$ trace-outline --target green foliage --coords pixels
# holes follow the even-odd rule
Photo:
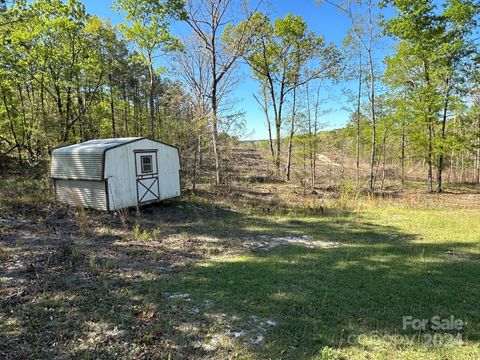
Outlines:
[[[390,2],[397,8],[397,16],[386,22],[386,31],[400,40],[395,55],[386,59],[387,69],[385,75],[386,82],[398,96],[393,102],[397,120],[401,115],[409,130],[408,134],[416,152],[416,156],[425,159],[431,168],[433,162],[437,163],[437,175],[443,171],[443,159],[458,145],[455,127],[449,120],[452,114],[459,114],[465,100],[461,97],[471,72],[471,63],[475,53],[473,41],[471,37],[479,10],[472,2],[459,0],[445,2],[442,13],[438,11],[434,2],[430,0],[415,1],[407,0],[394,0]],[[438,186],[441,191],[441,175]]]
[[[133,227],[131,233],[134,239],[140,240],[141,241],[156,240],[160,240],[161,235],[161,231],[158,227],[150,231],[148,230],[142,230],[140,224],[136,223]]]
[[[278,18],[272,23],[266,14],[260,13],[254,13],[249,22],[244,21],[235,28],[227,28],[226,38],[231,42],[239,38],[240,34],[245,33],[247,27],[254,27],[259,35],[244,55],[245,59],[252,71],[254,78],[259,82],[261,91],[264,96],[264,110],[267,115],[269,111],[273,111],[273,125],[269,124],[271,120],[267,119],[270,127],[274,128],[276,140],[276,151],[273,155],[277,171],[280,167],[281,133],[283,118],[284,105],[298,89],[313,80],[337,78],[340,72],[342,57],[335,45],[326,43],[324,37],[308,30],[305,20],[299,16],[288,14],[283,18]]]
[[[181,47],[179,40],[171,35],[169,28],[172,21],[179,19],[185,19],[187,15],[185,13],[183,0],[169,0],[161,1],[143,0],[139,1],[135,0],[116,0],[115,6],[118,11],[124,13],[127,24],[120,24],[120,29],[128,40],[133,42],[138,46],[140,50],[146,52],[148,57],[144,59],[148,65],[152,61],[151,57],[155,51],[161,49],[170,51],[175,50]]]
[[[334,77],[338,75],[340,54],[333,44],[326,44],[324,38],[308,31],[305,21],[299,16],[287,14],[285,18],[276,19],[272,25],[264,14],[257,14],[257,21],[263,24],[261,30],[265,37],[255,45],[247,55],[247,60],[254,73],[261,83],[268,81],[268,77],[277,78],[283,78],[286,92],[290,91],[301,82],[306,82],[309,78],[326,77]],[[309,69],[303,67],[314,60],[319,61],[319,65]],[[302,69],[307,73],[302,75]]]
[[[0,16],[0,170],[10,169],[14,156],[21,170],[26,165],[44,165],[54,147],[100,137],[149,136],[181,146],[186,181],[197,175],[198,166],[208,169],[215,161],[208,155],[211,123],[212,54],[194,41],[183,44],[169,31],[173,22],[188,20],[183,0],[117,0],[114,7],[125,19],[118,28],[87,12],[80,0],[34,0],[2,3]],[[372,29],[373,42],[377,40],[376,13],[374,7],[373,25],[368,23],[368,16],[352,17],[353,25],[344,42],[346,48],[341,51],[311,30],[300,16],[290,14],[274,20],[260,11],[250,13],[241,21],[222,22],[216,33],[218,61],[217,75],[218,99],[227,91],[236,59],[244,57],[260,87],[259,103],[268,117],[272,137],[263,144],[270,153],[278,173],[288,139],[283,138],[285,129],[301,137],[314,131],[303,125],[311,118],[313,105],[307,101],[304,93],[308,83],[316,81],[320,90],[325,79],[339,80],[346,59],[352,63],[347,78],[361,81],[360,110],[356,108],[356,91],[348,98],[355,106],[347,128],[318,136],[320,142],[325,140],[328,147],[352,154],[356,152],[356,113],[360,113],[360,156],[363,162],[369,158],[369,144],[375,142],[377,163],[386,158],[387,165],[397,167],[406,160],[413,164],[430,164],[439,173],[450,164],[453,168],[461,162],[466,169],[478,167],[478,90],[480,82],[478,43],[475,38],[479,11],[478,4],[469,0],[445,0],[441,5],[432,0],[385,0],[384,5],[392,5],[396,14],[384,22],[384,30],[396,41],[394,54],[385,58],[385,74],[379,80],[374,107],[378,128],[374,139],[372,109],[367,108],[366,87],[371,83],[370,74],[364,71],[367,52],[362,45]],[[229,161],[231,147],[245,131],[243,111],[226,111],[227,103],[221,101],[216,120],[222,165],[227,173],[233,169]],[[191,83],[177,75],[188,72],[178,67],[174,81],[166,68],[158,66],[157,57],[173,50],[191,66]],[[353,13],[370,3],[342,0],[337,5]],[[192,13],[204,34],[210,32],[198,13]],[[302,167],[304,161],[297,146],[294,160]],[[230,11],[230,2],[219,5]],[[362,68],[356,61],[362,55]],[[321,118],[317,113],[314,123]]]
[[[345,179],[345,180],[341,181],[339,187],[339,197],[337,203],[337,207],[340,209],[345,209],[355,207],[356,204],[359,197],[359,193],[353,181]]]
[[[180,83],[164,78],[160,79],[154,68],[153,76],[145,52],[139,52],[130,46],[135,42],[139,50],[152,52],[151,62],[157,51],[179,49],[178,39],[169,36],[168,29],[171,22],[185,17],[182,1],[151,2],[141,1],[120,1],[116,6],[123,6],[128,26],[121,27],[128,33],[123,34],[110,24],[93,15],[88,14],[80,1],[37,0],[30,2],[15,2],[0,13],[0,120],[0,167],[3,171],[5,162],[15,154],[21,169],[26,164],[37,165],[48,159],[49,154],[53,148],[66,144],[97,138],[144,136],[151,133],[151,114],[153,118],[154,137],[178,144],[187,141],[187,135],[193,134],[189,95]],[[137,28],[142,20],[151,21],[141,29]],[[153,109],[149,104],[149,99],[153,100]],[[154,83],[150,82],[152,76],[156,77]]]

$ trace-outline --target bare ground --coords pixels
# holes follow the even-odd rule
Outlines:
[[[260,235],[250,229],[255,223],[255,216],[301,211],[318,215],[331,214],[346,206],[358,206],[355,194],[342,194],[340,165],[325,155],[321,158],[325,166],[319,173],[319,183],[312,193],[293,183],[285,183],[274,175],[268,160],[255,149],[237,149],[235,155],[239,160],[237,172],[243,176],[232,179],[228,187],[220,188],[201,186],[195,195],[189,194],[182,199],[142,208],[138,213],[132,209],[128,214],[108,214],[88,210],[82,228],[75,210],[60,207],[49,198],[43,200],[34,185],[29,186],[32,199],[15,199],[15,192],[2,188],[4,212],[0,217],[0,358],[166,358],[173,353],[179,358],[222,358],[236,356],[228,342],[239,341],[248,349],[259,346],[270,329],[276,326],[276,319],[264,318],[235,319],[236,315],[210,312],[212,298],[195,304],[186,293],[171,293],[152,284],[167,283],[180,271],[188,273],[190,268],[211,258],[250,251],[265,251],[287,243],[297,243],[320,248],[338,247],[339,243],[313,241],[297,230],[303,226],[301,220],[292,220],[291,227],[296,234],[274,233]],[[420,188],[401,192],[396,187],[385,191],[380,198],[363,201],[361,206],[399,205],[424,208],[458,208],[475,210],[480,208],[480,190],[478,186],[451,185],[446,193],[438,195],[425,194]],[[191,319],[198,311],[206,314],[201,322]],[[215,334],[203,331],[211,327],[220,329]],[[42,187],[40,194],[51,194],[51,189]],[[332,181],[332,173],[338,180]],[[215,351],[219,348],[230,350]]]

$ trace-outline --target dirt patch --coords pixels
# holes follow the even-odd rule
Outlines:
[[[193,347],[201,348],[205,351],[210,352],[219,348],[226,344],[234,342],[239,342],[249,347],[258,347],[262,345],[269,332],[273,327],[277,326],[277,322],[271,319],[264,319],[254,315],[245,320],[235,315],[228,317],[225,313],[211,315],[217,318],[218,324],[221,324],[216,332],[201,340],[194,341]]]
[[[192,314],[198,319],[203,320],[190,321],[177,325],[181,329],[194,331],[196,329],[207,328],[207,323],[214,324],[216,331],[193,341],[192,347],[208,352],[212,352],[235,341],[251,347],[257,347],[261,346],[270,330],[278,325],[277,321],[269,318],[264,318],[254,315],[245,318],[237,314],[229,315],[223,312],[212,312],[215,302],[209,299],[197,300],[187,293],[165,293],[167,299],[177,304],[182,304],[186,312]]]
[[[334,161],[327,156],[323,154],[318,154],[317,157],[317,159],[321,164],[326,165],[338,167],[342,166],[340,164]]]
[[[168,299],[172,300],[179,299],[186,301],[191,301],[190,296],[190,294],[186,293],[183,294],[179,293],[174,293],[172,294],[167,294],[168,298]]]
[[[307,235],[298,236],[273,237],[266,235],[261,235],[258,240],[249,241],[244,243],[244,246],[252,250],[263,250],[267,251],[275,248],[282,245],[301,245],[310,248],[325,248],[323,249],[334,248],[344,246],[344,244],[336,242],[332,242],[317,240],[315,240],[311,237]]]

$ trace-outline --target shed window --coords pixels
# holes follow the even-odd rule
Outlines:
[[[150,173],[153,171],[152,166],[152,155],[143,155],[140,157],[141,161],[141,169],[142,173]]]

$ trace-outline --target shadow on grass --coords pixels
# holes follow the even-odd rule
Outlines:
[[[231,317],[240,317],[245,321],[252,316],[272,319],[279,324],[268,333],[264,346],[250,350],[266,357],[303,358],[315,355],[323,346],[338,347],[346,345],[345,340],[349,335],[357,336],[376,332],[394,335],[402,332],[402,315],[423,319],[437,315],[447,319],[452,315],[466,322],[465,335],[469,340],[478,340],[479,316],[476,303],[480,293],[480,286],[476,280],[480,274],[478,263],[464,261],[442,262],[437,258],[425,258],[415,247],[403,252],[394,246],[388,246],[376,253],[364,248],[308,249],[298,246],[281,247],[269,254],[257,254],[232,261],[210,263],[206,266],[199,266],[194,271],[183,274],[177,280],[166,285],[151,284],[147,287],[166,286],[166,291],[191,294],[194,299],[209,299],[214,302],[216,313],[224,313]],[[433,257],[452,245],[443,244],[426,250]]]
[[[105,272],[92,272],[86,264],[56,277],[35,278],[31,275],[26,301],[8,302],[1,309],[5,322],[0,327],[0,353],[6,358],[16,358],[35,353],[44,358],[63,356],[78,358],[108,358],[131,357],[165,358],[170,354],[175,358],[222,358],[238,352],[252,358],[313,358],[326,346],[338,348],[348,345],[345,340],[349,335],[401,333],[402,316],[407,315],[422,319],[436,315],[446,318],[452,315],[467,322],[463,333],[471,340],[478,340],[480,321],[477,304],[480,293],[478,257],[461,256],[472,245],[467,243],[420,244],[415,242],[415,235],[405,233],[394,227],[374,224],[357,215],[345,213],[330,217],[301,217],[294,221],[272,217],[251,217],[221,208],[182,202],[169,207],[161,205],[151,212],[144,212],[144,221],[153,225],[161,219],[168,231],[184,233],[191,237],[208,236],[217,238],[223,246],[265,236],[310,235],[313,239],[341,244],[334,248],[309,248],[298,245],[281,246],[269,251],[244,251],[241,256],[202,261],[177,273],[155,275],[150,273],[156,258],[147,256],[148,251],[170,251],[137,244],[134,250],[146,255],[144,271],[128,264]],[[131,248],[112,248],[117,258],[126,257]],[[217,334],[228,340],[215,341]],[[98,246],[113,247],[109,242]]]
[[[253,252],[246,256],[230,260],[200,264],[191,271],[179,275],[174,281],[138,284],[148,294],[150,289],[161,288],[170,293],[191,294],[195,304],[207,299],[216,305],[197,316],[197,322],[211,325],[212,315],[224,314],[228,318],[237,320],[224,322],[224,328],[239,332],[249,327],[249,318],[256,317],[273,320],[279,325],[268,331],[264,345],[248,348],[253,357],[303,358],[317,355],[324,346],[337,347],[349,345],[345,341],[348,336],[376,333],[393,335],[402,333],[402,315],[422,319],[437,315],[446,318],[453,315],[467,323],[463,334],[470,340],[479,340],[480,320],[476,303],[480,293],[480,285],[477,280],[480,275],[480,268],[477,257],[448,255],[468,250],[471,244],[463,243],[414,244],[410,242],[414,236],[400,232],[394,228],[359,222],[354,226],[339,226],[324,221],[302,226],[301,232],[326,240],[343,243],[347,246],[330,249],[313,249],[300,246],[283,246],[271,251]],[[298,225],[287,225],[270,224],[272,232],[296,232]],[[265,219],[259,225],[269,228]],[[255,332],[245,336],[255,337]]]

